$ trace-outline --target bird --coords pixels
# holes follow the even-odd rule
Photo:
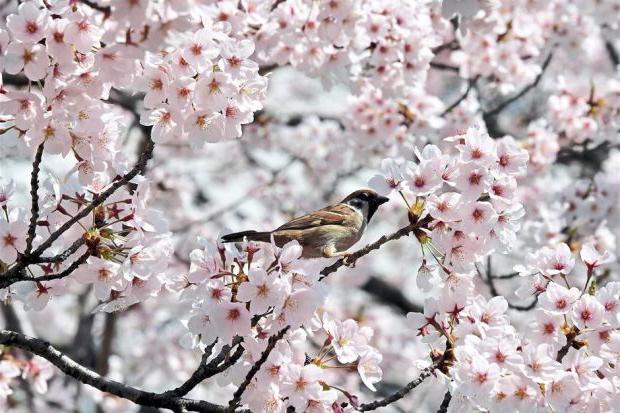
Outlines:
[[[250,230],[227,234],[221,237],[222,243],[229,243],[249,241],[266,242],[274,242],[279,248],[293,240],[298,241],[302,248],[301,258],[325,258],[340,257],[346,260],[352,253],[345,251],[355,244],[362,236],[370,220],[381,205],[390,199],[370,189],[361,189],[351,193],[340,202],[293,219],[272,231],[259,232]]]

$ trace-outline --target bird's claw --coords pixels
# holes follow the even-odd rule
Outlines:
[[[343,265],[347,266],[351,268],[354,268],[356,263],[357,258],[355,257],[353,253],[346,253],[343,258],[342,261]]]

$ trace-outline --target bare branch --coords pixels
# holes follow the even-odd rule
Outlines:
[[[439,70],[449,71],[457,73],[459,72],[459,68],[455,66],[449,65],[444,63],[436,62],[431,62],[429,67]]]
[[[96,207],[100,205],[120,188],[125,185],[145,169],[147,162],[152,156],[154,147],[154,143],[150,137],[150,128],[145,128],[149,131],[145,148],[136,164],[129,172],[109,186],[108,189],[94,197],[92,201],[83,209],[73,217],[67,221],[59,228],[55,231],[36,249],[32,253],[25,255],[12,267],[7,271],[1,275],[3,288],[15,282],[29,279],[19,273],[30,264],[34,262],[63,234],[79,221],[89,215]]]
[[[612,62],[614,66],[616,66],[620,65],[620,56],[618,52],[611,41],[610,42],[609,40],[605,42],[605,46],[611,61]]]
[[[319,280],[323,279],[340,268],[348,263],[354,263],[360,258],[366,255],[372,251],[380,248],[388,242],[399,239],[410,234],[410,233],[426,224],[425,220],[416,223],[408,225],[389,235],[384,235],[374,242],[369,244],[353,253],[348,257],[339,259],[333,264],[325,268],[321,272],[321,277]]]
[[[403,314],[411,312],[423,313],[423,309],[421,306],[410,301],[403,293],[401,289],[394,286],[379,277],[371,276],[361,288],[368,293],[374,296],[378,301],[388,305],[396,306]]]
[[[241,356],[244,350],[242,346],[238,347],[234,354],[230,357],[230,352],[235,345],[239,345],[243,339],[236,337],[233,341],[232,346],[226,344],[217,356],[207,364],[207,361],[211,354],[212,350],[216,343],[215,341],[206,348],[202,358],[201,363],[197,370],[193,373],[191,377],[180,386],[174,389],[167,391],[162,394],[176,397],[180,397],[185,395],[195,388],[199,384],[206,379],[222,372],[235,363]]]
[[[358,410],[361,411],[371,411],[386,406],[403,398],[412,390],[418,386],[438,368],[440,363],[438,362],[422,370],[418,377],[410,382],[405,386],[384,399],[361,405]]]
[[[90,256],[92,252],[88,251],[82,255],[68,267],[64,270],[58,273],[46,275],[38,277],[24,277],[18,276],[20,275],[4,278],[0,278],[0,289],[5,288],[17,282],[23,281],[40,282],[44,282],[63,278],[69,275],[75,271],[79,266],[85,263]]]
[[[452,396],[449,390],[445,393],[445,394],[442,402],[437,413],[447,413],[452,397]]]
[[[550,52],[543,63],[541,67],[541,71],[536,77],[533,82],[526,86],[519,92],[515,95],[507,99],[499,104],[494,108],[490,110],[484,112],[485,115],[491,117],[499,115],[503,110],[511,104],[519,99],[532,89],[538,85],[551,61],[553,54],[554,53]]]
[[[476,267],[479,275],[485,284],[488,284],[490,292],[493,297],[502,295],[498,291],[493,280],[497,279],[501,279],[500,276],[492,276],[491,260],[491,256],[487,257],[486,280],[483,276],[480,270]],[[508,307],[515,310],[520,311],[529,311],[535,308],[537,304],[538,300],[538,295],[535,295],[533,300],[530,304],[524,305],[516,305],[508,302]],[[509,274],[503,278],[512,278],[512,274]]]
[[[170,409],[177,412],[183,410],[209,413],[214,412],[225,412],[227,408],[209,402],[170,396],[141,390],[113,380],[107,379],[95,372],[79,364],[46,342],[42,340],[15,332],[6,330],[0,330],[0,344],[25,350],[48,360],[67,375],[76,379],[82,383],[89,385],[100,390],[131,401],[140,405]]]
[[[81,246],[85,244],[85,240],[82,236],[74,242],[71,246],[61,253],[51,257],[40,257],[35,260],[33,258],[33,263],[58,263],[63,262],[70,256],[78,250]]]
[[[290,326],[287,326],[278,333],[270,337],[266,348],[261,355],[261,357],[254,363],[243,381],[233,395],[233,397],[229,403],[229,411],[234,411],[239,404],[241,397],[250,383],[267,359],[278,341],[282,339],[285,334],[289,330]]]
[[[33,163],[30,184],[31,206],[31,215],[27,234],[25,253],[26,255],[30,253],[32,249],[32,245],[36,232],[36,227],[39,215],[39,207],[38,203],[39,199],[38,195],[39,183],[38,175],[39,175],[43,152],[44,147],[44,143],[41,143],[37,149]]]
[[[453,103],[450,106],[445,109],[441,116],[444,116],[451,112],[454,109],[463,101],[467,98],[470,92],[474,87],[478,79],[477,75],[475,78],[468,80],[468,84],[466,89],[464,93]]]

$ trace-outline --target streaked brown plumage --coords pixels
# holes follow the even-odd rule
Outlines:
[[[379,195],[374,191],[366,189],[353,192],[339,203],[321,209],[294,219],[272,231],[261,232],[253,231],[246,231],[224,235],[221,242],[241,242],[245,240],[252,241],[271,242],[272,234],[276,245],[281,246],[292,240],[297,240],[303,248],[302,257],[307,258],[347,256],[345,251],[360,239],[368,223],[380,205],[388,201],[388,198]]]

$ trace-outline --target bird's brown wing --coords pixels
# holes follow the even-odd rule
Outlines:
[[[301,230],[324,225],[343,225],[351,220],[352,209],[344,204],[336,204],[294,219],[279,227],[276,231],[281,230]]]

